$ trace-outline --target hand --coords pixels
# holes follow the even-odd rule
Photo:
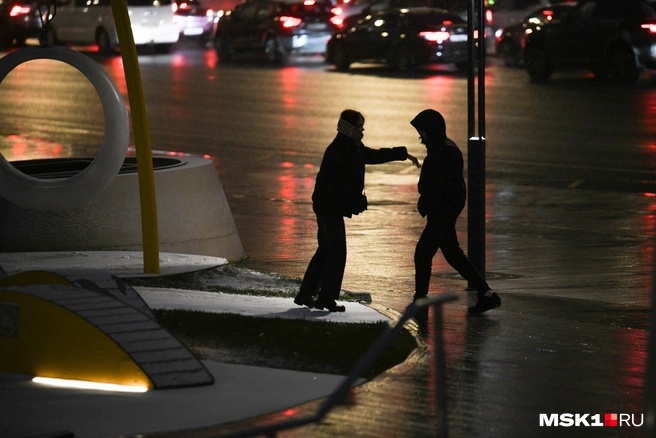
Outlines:
[[[416,157],[408,153],[407,155],[407,159],[409,159],[417,168],[421,168],[421,165]]]
[[[367,210],[368,206],[368,200],[366,196],[367,195],[361,195],[360,199],[359,208],[358,207],[359,212],[363,212]]]

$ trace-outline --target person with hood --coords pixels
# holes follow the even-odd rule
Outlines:
[[[422,217],[427,217],[426,225],[417,243],[414,256],[415,270],[415,300],[425,297],[428,293],[431,274],[432,259],[440,248],[445,260],[464,278],[476,288],[478,297],[476,305],[469,308],[469,314],[479,314],[500,306],[501,302],[499,295],[492,290],[484,278],[476,269],[460,247],[456,232],[456,222],[465,205],[466,197],[463,157],[457,145],[447,137],[445,120],[439,112],[431,109],[426,109],[418,114],[410,123],[417,131],[427,150],[427,155],[423,163],[418,184],[419,197],[417,208]]]
[[[345,268],[347,252],[344,217],[350,218],[361,213],[367,209],[367,199],[364,194],[365,164],[376,164],[409,159],[415,166],[420,167],[417,158],[409,154],[404,146],[390,148],[374,149],[365,146],[362,142],[365,119],[361,113],[348,108],[341,113],[337,126],[337,135],[325,151],[316,180],[312,200],[318,226],[318,247],[307,268],[298,293],[294,300],[296,304],[321,310],[326,309],[331,312],[345,312],[345,307],[336,303],[340,293]],[[316,303],[313,297],[317,295]]]

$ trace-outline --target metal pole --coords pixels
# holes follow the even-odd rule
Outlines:
[[[478,111],[479,133],[480,139],[485,140],[485,63],[486,48],[485,31],[486,26],[484,6],[483,0],[478,0],[478,21],[479,25],[478,68]]]
[[[469,116],[468,157],[468,256],[475,268],[485,277],[486,273],[485,262],[485,122],[485,18],[482,0],[471,0],[470,9],[468,13],[469,46],[470,62],[468,82],[468,112]],[[478,47],[476,59],[474,59],[474,49],[473,26],[478,29]],[[478,96],[475,96],[474,73],[474,67],[478,67]],[[478,97],[478,135],[475,131],[476,122],[476,97]],[[473,289],[474,285],[469,283],[468,288]],[[473,17],[477,17],[474,24]]]
[[[474,32],[473,12],[475,9],[475,0],[470,0],[470,6],[467,11],[468,37],[468,74],[467,99],[468,121],[468,129],[467,134],[469,139],[475,135],[475,89],[474,85],[475,75],[475,68],[474,47],[475,49]]]
[[[444,348],[442,306],[440,305],[433,305],[433,350],[434,370],[435,394],[437,406],[437,426],[438,436],[447,438],[448,434],[448,417],[447,402],[446,379],[446,369]]]
[[[469,158],[468,167],[468,184],[469,188],[468,203],[468,256],[473,265],[484,278],[485,276],[485,167],[485,140],[478,137],[470,137],[468,144],[468,154]],[[473,288],[471,284],[468,287]]]
[[[144,267],[144,273],[156,274],[160,273],[158,223],[156,201],[156,195],[152,151],[143,89],[136,48],[133,35],[127,6],[125,1],[119,0],[110,0],[111,7],[119,40],[124,69],[130,107],[137,158],[137,169],[140,194]]]

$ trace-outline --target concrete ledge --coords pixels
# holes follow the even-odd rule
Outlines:
[[[20,207],[0,197],[0,252],[104,251],[138,251],[142,249],[140,198],[136,168],[118,175],[106,190],[95,199],[80,207],[63,210],[34,210]],[[212,162],[201,157],[186,157],[178,159],[166,159],[168,163],[178,161],[172,165],[155,167],[155,179],[157,202],[160,252],[204,255],[224,258],[230,261],[238,261],[246,258],[228,203]]]

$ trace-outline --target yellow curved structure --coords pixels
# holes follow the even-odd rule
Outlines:
[[[70,272],[28,271],[0,279],[0,373],[20,374],[40,377],[127,386],[132,390],[157,389],[208,385],[213,384],[213,376],[188,348],[157,323],[146,304],[134,289],[102,271],[85,271],[83,276]]]
[[[130,356],[113,340],[97,327],[75,313],[48,300],[12,290],[1,289],[0,297],[0,372],[86,381],[153,388],[152,382]]]
[[[45,271],[25,271],[8,277],[0,278],[0,288],[8,286],[21,286],[35,284],[57,284],[67,286],[73,285],[72,281],[61,275],[53,272]]]

